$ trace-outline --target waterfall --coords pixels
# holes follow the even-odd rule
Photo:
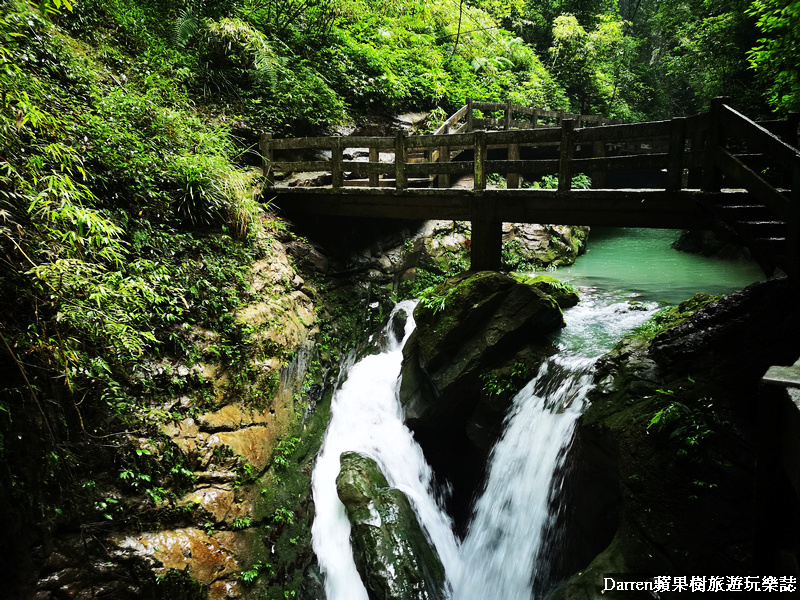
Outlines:
[[[458,568],[459,555],[451,521],[437,501],[433,485],[433,474],[411,433],[404,424],[402,410],[397,399],[397,386],[402,360],[402,346],[414,327],[412,313],[415,303],[407,301],[399,303],[392,314],[402,309],[409,315],[403,340],[396,340],[391,334],[389,349],[381,354],[364,357],[348,371],[346,380],[333,396],[331,408],[332,415],[312,477],[312,490],[316,511],[312,532],[312,543],[325,579],[327,600],[367,600],[367,594],[353,561],[349,538],[350,528],[345,509],[338,497],[335,482],[340,469],[339,457],[343,451],[351,450],[366,454],[376,460],[390,485],[404,492],[412,503],[422,525],[436,546],[446,571],[453,572]]]
[[[353,563],[346,512],[337,495],[335,481],[339,471],[339,455],[346,450],[362,452],[377,460],[390,485],[405,492],[418,514],[419,520],[435,545],[446,571],[452,600],[531,600],[536,576],[546,576],[547,557],[539,556],[543,541],[557,514],[552,508],[575,426],[592,384],[591,368],[597,358],[628,330],[645,321],[653,310],[632,310],[627,306],[596,293],[565,313],[567,328],[557,338],[561,352],[544,363],[536,377],[515,396],[502,437],[491,453],[485,489],[474,508],[474,516],[465,539],[460,544],[454,536],[451,523],[436,498],[432,473],[410,431],[405,427],[397,393],[398,380],[402,359],[402,345],[413,329],[412,303],[402,302],[395,310],[405,310],[409,316],[403,341],[393,340],[389,349],[380,355],[368,356],[353,366],[332,401],[332,418],[311,480],[317,514],[312,528],[313,546],[325,577],[327,600],[367,600],[367,594]]]
[[[583,407],[586,395],[591,386],[590,359],[571,357],[567,359],[556,357],[545,362],[536,377],[516,395],[503,436],[492,451],[486,489],[477,502],[468,533],[461,546],[462,570],[453,577],[454,598],[458,600],[484,600],[488,598],[501,598],[505,600],[530,600],[532,583],[542,559],[538,555],[543,537],[554,516],[549,507],[554,475],[559,472],[578,417]]]

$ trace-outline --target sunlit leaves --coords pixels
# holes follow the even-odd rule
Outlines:
[[[770,105],[781,112],[796,111],[800,110],[800,0],[753,0],[748,14],[758,18],[757,26],[764,35],[748,54],[749,62],[767,85]]]

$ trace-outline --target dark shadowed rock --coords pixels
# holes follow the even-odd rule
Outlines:
[[[603,573],[620,572],[670,575],[765,572],[775,568],[767,548],[759,546],[765,518],[755,500],[758,492],[758,449],[765,433],[757,431],[760,407],[759,382],[770,365],[791,364],[797,359],[800,317],[796,288],[786,280],[773,280],[752,285],[744,291],[711,303],[699,296],[678,306],[676,324],[652,337],[644,333],[622,342],[597,364],[598,387],[590,394],[591,403],[579,422],[576,437],[578,467],[567,487],[578,502],[566,519],[570,524],[560,552],[573,560],[572,572],[580,571],[552,598],[636,598],[629,592],[601,594]],[[595,528],[602,519],[606,538],[595,537],[589,544],[580,531]],[[797,514],[784,513],[785,522],[796,522]],[[778,500],[770,497],[769,503],[777,506]],[[617,522],[612,528],[609,515]]]
[[[449,480],[454,488],[452,511],[457,520],[463,522],[471,495],[480,482],[489,450],[502,431],[503,420],[514,392],[511,385],[489,385],[513,371],[531,378],[545,358],[555,351],[547,336],[564,325],[562,312],[554,300],[536,288],[519,283],[510,277],[494,272],[472,272],[453,278],[442,284],[418,305],[414,313],[417,329],[405,344],[400,395],[408,423],[437,474]]]
[[[374,460],[354,452],[346,452],[341,455],[341,470],[337,480],[337,492],[347,511],[352,528],[351,535],[355,562],[371,600],[440,600],[444,598],[445,575],[443,566],[434,547],[428,540],[405,494],[398,490],[390,487]]]

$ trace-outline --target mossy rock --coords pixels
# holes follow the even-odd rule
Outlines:
[[[419,335],[419,350],[420,362],[428,372],[451,360],[456,351],[463,354],[462,344],[468,339],[475,339],[478,332],[484,333],[481,345],[490,348],[498,346],[511,335],[529,329],[534,329],[538,332],[547,333],[564,326],[563,315],[554,300],[534,288],[520,285],[512,278],[496,272],[485,271],[466,273],[450,279],[436,287],[415,309],[414,315]]]
[[[518,274],[516,273],[512,275],[516,281],[532,286],[553,298],[562,310],[577,305],[581,298],[573,286],[566,284],[551,276],[547,275],[540,275],[532,277],[524,274]]]
[[[441,600],[444,596],[445,576],[444,569],[434,546],[429,542],[405,494],[389,486],[385,477],[373,459],[355,452],[346,452],[341,455],[341,471],[337,479],[337,492],[346,509],[352,526],[351,537],[356,565],[367,590],[370,600]]]

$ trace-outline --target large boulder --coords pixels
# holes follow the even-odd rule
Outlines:
[[[375,461],[355,452],[345,452],[340,457],[341,470],[337,480],[337,492],[346,509],[351,525],[351,539],[357,568],[366,587],[370,600],[440,600],[444,598],[445,575],[443,567],[435,548],[428,540],[405,494],[389,486]]]
[[[514,391],[534,375],[545,358],[556,351],[547,336],[564,326],[562,312],[554,300],[536,288],[519,283],[510,277],[494,272],[472,272],[449,279],[420,302],[414,313],[417,329],[405,344],[400,395],[406,419],[435,471],[453,484],[454,492],[449,508],[459,524],[466,516],[470,497],[481,481],[483,468],[492,446],[501,433],[503,421]]]

